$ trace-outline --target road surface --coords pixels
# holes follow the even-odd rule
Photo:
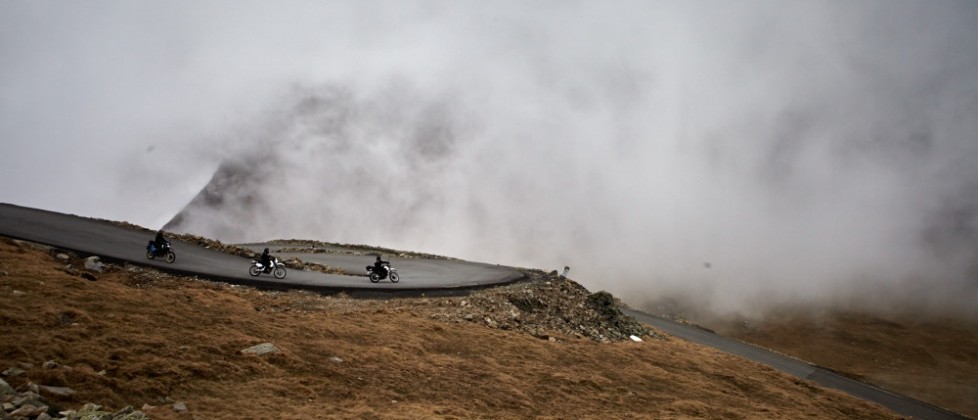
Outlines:
[[[326,274],[289,268],[286,278],[279,280],[265,273],[254,278],[248,274],[251,259],[227,254],[171,238],[172,248],[176,254],[176,261],[170,265],[160,259],[150,260],[146,258],[146,244],[156,234],[120,226],[109,222],[54,212],[0,203],[0,235],[42,243],[111,260],[126,261],[150,266],[173,273],[202,277],[238,284],[265,288],[313,290],[328,293],[345,292],[361,296],[426,293],[430,295],[462,293],[466,290],[516,282],[525,276],[513,268],[457,260],[439,259],[392,258],[385,256],[398,271],[401,279],[399,283],[383,280],[372,284],[366,276]],[[294,254],[306,262],[316,262],[345,269],[351,273],[366,273],[365,266],[374,262],[374,255],[324,254]],[[284,260],[293,255],[272,254]]]

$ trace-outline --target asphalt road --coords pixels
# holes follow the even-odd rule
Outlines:
[[[333,275],[290,269],[286,278],[278,280],[268,275],[253,277],[247,274],[250,260],[175,240],[171,241],[177,256],[175,263],[168,264],[160,260],[148,260],[145,256],[145,245],[155,234],[82,217],[0,203],[0,235],[46,244],[111,260],[125,261],[152,266],[170,272],[259,287],[284,289],[295,288],[332,292],[344,291],[355,295],[428,294],[447,294],[462,293],[471,289],[513,282],[524,278],[520,272],[506,267],[452,260],[420,259],[399,259],[385,256],[401,275],[401,281],[395,284],[386,280],[373,284],[364,276]],[[884,406],[899,414],[924,419],[968,419],[959,414],[844,377],[828,370],[692,326],[633,310],[623,310],[626,314],[674,336],[744,357],[782,371]],[[354,273],[365,272],[365,266],[373,262],[374,256],[337,253],[276,253],[282,245],[248,244],[255,251],[268,245],[274,256],[285,259],[295,256],[305,261],[322,263]]]
[[[411,258],[399,258],[389,255],[383,255],[383,260],[391,262],[391,266],[398,270],[401,281],[396,285],[385,285],[395,289],[404,285],[425,288],[438,288],[447,286],[468,288],[497,283],[499,279],[519,273],[509,268],[481,263],[439,259]],[[338,247],[339,253],[330,253],[284,252],[280,251],[297,248],[295,246],[268,244],[243,244],[242,246],[259,253],[267,246],[271,254],[283,260],[287,260],[294,257],[306,262],[322,264],[341,269],[349,273],[362,273],[365,277],[367,273],[365,266],[374,264],[376,254],[370,253],[354,254],[350,251]],[[380,281],[382,287],[390,281],[385,279]]]
[[[265,273],[254,278],[248,274],[251,259],[227,254],[170,238],[177,260],[171,265],[159,259],[150,260],[145,257],[145,247],[155,234],[123,227],[115,224],[72,215],[0,203],[0,235],[42,243],[87,254],[100,256],[102,259],[124,261],[151,266],[170,272],[213,279],[236,284],[279,289],[295,288],[325,292],[346,292],[362,296],[400,294],[455,294],[470,289],[514,282],[524,278],[522,273],[512,268],[455,260],[386,258],[397,268],[401,278],[400,283],[393,283],[386,279],[372,284],[366,276],[349,276],[290,269],[285,279],[279,280]],[[344,268],[353,273],[365,272],[365,266],[374,262],[373,255],[315,254],[295,254],[304,261],[321,263]],[[290,255],[272,254],[284,260]]]

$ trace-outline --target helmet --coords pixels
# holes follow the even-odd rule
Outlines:
[[[269,248],[265,247],[267,248],[264,248],[264,253],[268,253],[269,252]]]

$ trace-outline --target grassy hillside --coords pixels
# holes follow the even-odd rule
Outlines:
[[[9,369],[2,379],[22,392],[32,384],[72,388],[72,396],[41,395],[59,409],[77,409],[89,401],[114,411],[130,404],[153,418],[249,419],[368,418],[517,418],[540,417],[563,418],[896,418],[889,410],[789,376],[755,363],[647,330],[641,342],[611,339],[603,332],[615,330],[599,317],[575,333],[554,326],[569,324],[557,311],[541,309],[554,302],[586,308],[588,293],[542,274],[524,283],[479,292],[466,297],[362,300],[300,292],[269,292],[168,275],[132,265],[107,265],[102,273],[84,271],[80,256],[30,243],[0,237],[0,370]],[[265,355],[245,354],[240,350],[269,342],[281,351]],[[517,296],[535,296],[541,304],[521,307],[512,303]]]

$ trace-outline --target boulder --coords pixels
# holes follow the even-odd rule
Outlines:
[[[2,379],[0,379],[0,396],[10,394],[12,394],[16,392],[13,387],[12,387],[6,382]]]
[[[11,417],[18,418],[18,417],[25,418],[34,418],[47,411],[47,406],[35,406],[30,404],[26,404],[21,406],[15,410],[9,413]]]
[[[38,388],[42,393],[49,395],[60,397],[68,397],[74,394],[76,392],[72,389],[67,387],[60,387],[39,385]]]
[[[101,410],[101,405],[90,403],[86,403],[79,411],[70,410],[61,412],[65,419],[92,419],[113,418],[109,417],[112,413]]]
[[[3,375],[9,377],[22,375],[22,374],[26,373],[24,370],[16,367],[10,367],[2,372]]]
[[[84,266],[87,270],[101,273],[103,270],[103,265],[100,260],[99,256],[92,256],[85,259]]]
[[[272,353],[279,353],[281,350],[271,343],[263,343],[241,350],[241,353],[246,354],[251,354],[262,355]]]
[[[111,418],[114,420],[148,420],[149,418],[146,414],[141,411],[137,410],[131,406],[127,406],[122,409],[112,414]]]

